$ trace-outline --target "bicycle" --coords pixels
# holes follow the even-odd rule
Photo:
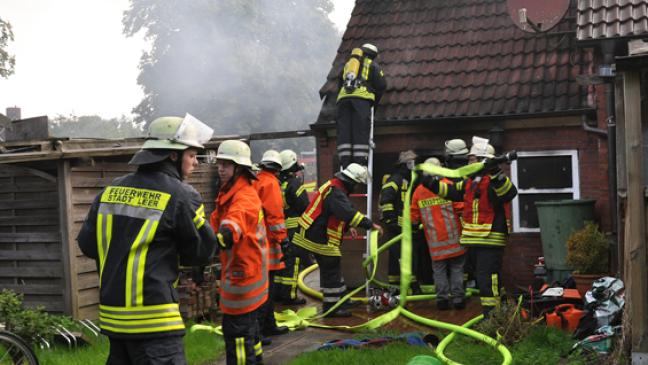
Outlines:
[[[38,365],[38,359],[28,344],[20,337],[6,330],[0,330],[0,365]]]

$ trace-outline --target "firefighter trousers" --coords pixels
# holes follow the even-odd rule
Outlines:
[[[110,347],[109,354],[106,365],[156,365],[160,364],[175,365],[183,365],[187,364],[184,353],[184,346],[182,336],[171,336],[141,340],[129,340],[110,338]]]
[[[341,256],[328,256],[317,254],[315,254],[315,258],[319,266],[320,276],[320,287],[323,294],[323,311],[326,311],[342,298],[346,292],[347,288],[342,277]]]
[[[501,270],[504,251],[504,247],[495,247],[471,246],[468,251],[467,255],[467,259],[474,268],[474,272],[476,283],[480,293],[480,298],[483,314],[487,317],[489,312],[499,304],[501,300]]]
[[[367,167],[369,153],[369,146],[371,115],[372,101],[358,98],[344,98],[337,103],[337,152],[341,168],[344,168],[353,162]]]
[[[434,279],[436,290],[437,300],[448,300],[451,294],[453,303],[463,303],[465,294],[463,283],[463,270],[465,258],[465,255],[459,256],[437,261],[432,261],[432,265],[434,274]]]
[[[222,327],[226,350],[226,365],[254,365],[263,364],[263,351],[261,345],[261,337],[258,322],[258,309],[254,311],[240,315],[233,315],[223,314]]]
[[[275,283],[274,297],[276,302],[286,302],[288,303],[299,299],[297,293],[297,281],[299,272],[305,268],[311,266],[313,263],[310,252],[302,248],[291,243],[290,245],[290,249],[284,252],[284,258],[285,268],[276,272],[274,281]],[[294,233],[289,231],[289,237],[292,243],[292,237]]]

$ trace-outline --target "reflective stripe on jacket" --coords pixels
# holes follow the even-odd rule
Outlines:
[[[286,221],[286,228],[289,230],[296,230],[298,227],[298,222],[299,218],[307,208],[310,202],[308,196],[306,186],[302,184],[300,179],[292,173],[282,173],[280,176],[283,204],[284,214]]]
[[[249,313],[261,306],[267,300],[268,292],[268,260],[266,231],[261,202],[254,188],[246,176],[239,176],[231,188],[226,191],[221,190],[216,200],[215,210],[211,214],[210,221],[212,226],[217,232],[224,226],[232,232],[233,245],[230,250],[221,249],[220,255],[221,267],[220,308],[223,313],[233,315]]]
[[[411,209],[411,215],[412,223],[422,223],[431,258],[435,261],[439,261],[462,255],[466,252],[459,243],[461,231],[461,222],[455,211],[453,202],[440,197],[422,185],[419,185],[413,194]]]
[[[384,180],[379,197],[379,205],[380,221],[385,224],[390,225],[396,224],[400,227],[402,227],[402,215],[405,198],[409,185],[409,181],[403,176],[406,171],[398,171],[390,175],[385,175]]]
[[[500,172],[494,175],[479,176],[474,178],[469,178],[453,185],[443,181],[439,182],[438,195],[457,201],[464,201],[462,233],[460,240],[461,244],[468,245],[495,246],[505,246],[508,234],[508,223],[507,212],[509,203],[517,194],[517,190],[508,177]]]
[[[177,303],[178,296],[175,287],[178,277],[178,264],[189,266],[208,264],[216,246],[216,238],[210,226],[205,224],[205,215],[201,197],[195,189],[182,182],[175,166],[170,162],[161,164],[153,168],[141,168],[136,172],[116,179],[97,196],[77,237],[80,249],[87,256],[96,260],[99,273],[99,321],[102,332],[113,338],[141,339],[184,333],[184,326]]]
[[[293,236],[293,243],[312,252],[327,256],[341,256],[339,247],[344,233],[348,226],[368,229],[372,227],[372,222],[354,207],[348,199],[348,192],[340,179],[333,178],[320,187],[313,200],[299,220],[300,230]]]
[[[277,177],[271,171],[263,170],[257,174],[257,180],[252,183],[255,188],[261,201],[264,213],[267,235],[269,246],[269,270],[280,270],[286,267],[282,260],[283,256],[281,249],[281,243],[287,239],[287,231],[284,217],[283,202],[281,191]]]

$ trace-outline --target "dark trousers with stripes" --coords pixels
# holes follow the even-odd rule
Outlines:
[[[310,252],[302,248],[291,243],[290,249],[288,252],[284,252],[284,262],[286,267],[284,269],[277,271],[275,278],[275,301],[289,301],[297,299],[297,277],[300,271],[312,265],[313,263]],[[296,229],[289,229],[288,232],[290,241],[292,242],[292,237],[294,236]]]
[[[339,256],[328,256],[315,254],[315,258],[319,266],[320,276],[320,287],[323,294],[323,311],[326,311],[330,308],[343,297],[347,289],[342,276],[341,257]]]
[[[494,307],[500,303],[501,290],[501,270],[504,251],[504,247],[494,247],[472,246],[468,249],[467,259],[474,268],[476,283],[480,293],[480,299],[484,315],[487,315]]]
[[[233,315],[223,314],[222,326],[226,350],[226,365],[254,365],[263,364],[261,340],[257,317],[259,309],[242,315]]]
[[[353,162],[366,166],[368,158],[370,130],[371,112],[372,102],[368,100],[357,98],[346,98],[341,100],[337,104],[337,152],[341,167],[344,168]]]
[[[183,365],[187,364],[184,353],[184,346],[182,336],[171,336],[165,337],[141,340],[127,340],[110,338],[110,347],[109,354],[106,365],[131,365],[146,364],[155,365],[159,364],[176,365]]]
[[[258,315],[259,328],[260,328],[262,334],[273,330],[277,327],[274,312],[275,305],[273,292],[275,291],[275,282],[274,284],[276,273],[279,271],[273,270],[269,270],[269,280],[268,297],[265,303],[260,307]]]

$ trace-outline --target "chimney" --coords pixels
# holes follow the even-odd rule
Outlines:
[[[6,110],[6,115],[9,119],[13,121],[20,120],[21,118],[21,108],[15,106],[13,107],[7,107]]]

